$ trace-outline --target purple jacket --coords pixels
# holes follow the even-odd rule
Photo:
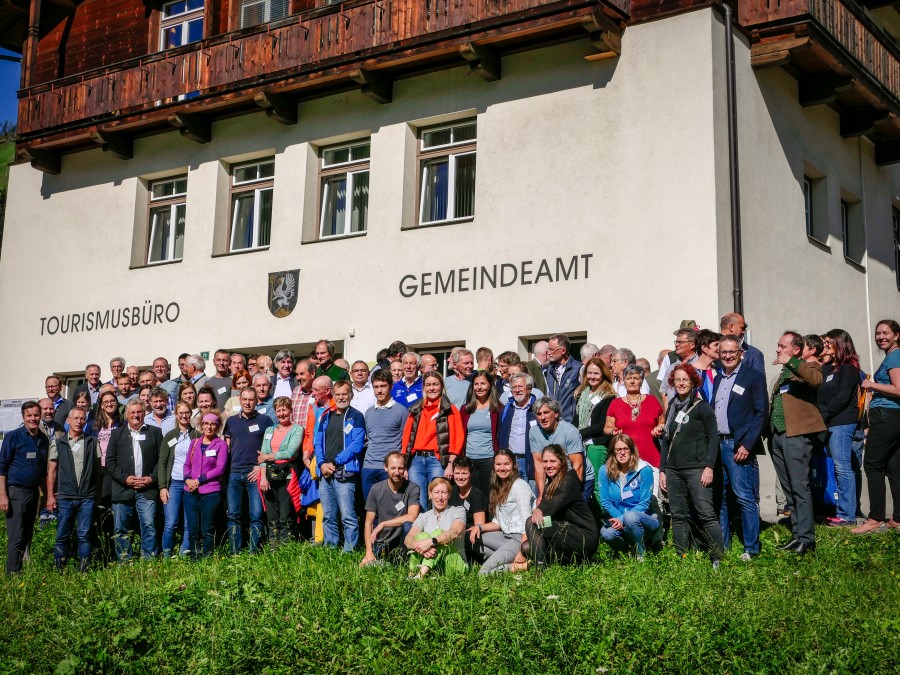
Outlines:
[[[184,479],[198,479],[200,483],[198,490],[199,494],[207,494],[220,491],[223,478],[228,459],[228,449],[224,440],[216,438],[210,443],[205,452],[201,450],[202,438],[196,438],[191,443],[184,465]]]

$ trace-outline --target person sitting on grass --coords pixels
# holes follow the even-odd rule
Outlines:
[[[597,550],[599,538],[595,521],[582,496],[582,486],[575,471],[569,468],[566,450],[558,444],[550,444],[544,448],[541,457],[546,483],[539,504],[525,524],[526,536],[521,549],[522,557],[517,557],[510,569],[514,571],[526,569],[532,564],[540,566],[555,562],[565,564],[589,559]]]
[[[599,499],[609,518],[601,529],[601,538],[615,551],[624,551],[633,546],[638,560],[642,560],[645,552],[645,537],[653,538],[660,529],[660,522],[657,509],[651,507],[653,500],[653,471],[650,464],[640,459],[636,445],[627,434],[619,434],[610,441],[612,451],[604,467],[598,473]]]
[[[488,506],[488,497],[472,484],[472,472],[473,464],[471,459],[465,456],[460,456],[454,463],[453,484],[450,500],[450,506],[462,506],[466,513],[466,530],[467,534],[464,538],[465,547],[468,559],[472,560],[476,555],[480,555],[481,549],[480,539],[476,540],[474,549],[470,535],[473,529],[485,525]]]
[[[364,540],[366,553],[359,567],[377,564],[384,559],[399,559],[404,551],[402,546],[405,536],[410,530],[420,511],[419,494],[419,486],[406,478],[405,457],[398,451],[392,451],[383,459],[388,478],[375,484],[369,492],[365,507]]]
[[[443,571],[449,574],[464,572],[467,568],[462,537],[465,529],[465,510],[461,507],[448,506],[451,489],[450,483],[446,478],[438,477],[432,480],[428,486],[428,492],[432,505],[432,509],[418,516],[406,537],[404,544],[410,551],[410,578],[423,579],[434,570]]]
[[[529,484],[519,477],[515,455],[511,451],[503,449],[494,458],[490,481],[489,511],[493,516],[490,522],[472,528],[469,534],[473,547],[479,539],[486,559],[479,572],[484,575],[508,569],[509,564],[513,562],[520,549],[526,522],[532,511],[535,500]]]

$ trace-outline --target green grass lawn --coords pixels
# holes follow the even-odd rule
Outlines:
[[[15,159],[15,143],[10,140],[5,142],[0,142],[0,189],[5,190],[8,184],[9,164]]]
[[[32,563],[23,576],[0,580],[0,672],[118,672],[463,673],[895,673],[900,672],[900,533],[853,537],[844,531],[820,529],[818,552],[801,559],[773,551],[788,533],[776,525],[763,532],[763,555],[748,565],[738,562],[736,547],[716,573],[701,555],[678,560],[671,548],[640,563],[628,558],[610,559],[603,548],[591,565],[481,579],[476,575],[408,581],[402,568],[357,569],[359,558],[295,543],[259,556],[220,557],[197,563],[175,560],[60,575],[51,570],[53,532],[37,532]]]

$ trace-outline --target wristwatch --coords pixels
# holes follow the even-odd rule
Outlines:
[[[439,545],[437,538],[433,537],[431,541],[435,548],[437,548]]]

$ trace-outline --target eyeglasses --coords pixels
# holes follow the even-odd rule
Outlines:
[[[729,351],[731,350],[727,351],[720,350],[719,353],[720,357],[728,357],[735,356],[741,353],[742,351],[743,350]]]
[[[692,341],[684,340],[676,340],[673,342],[677,345],[684,344],[693,344],[693,342]]]
[[[673,379],[673,384],[690,384],[691,380],[690,379],[682,378],[677,378]]]

